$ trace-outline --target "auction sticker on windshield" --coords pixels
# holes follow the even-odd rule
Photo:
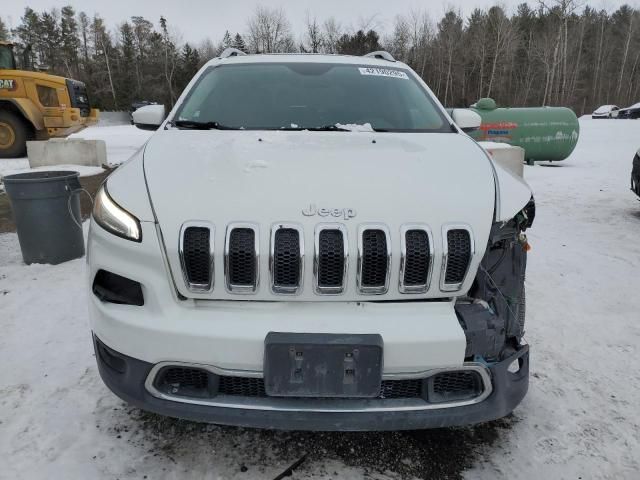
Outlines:
[[[389,77],[405,79],[409,79],[406,73],[398,70],[382,68],[370,67],[359,67],[360,75],[368,75]]]

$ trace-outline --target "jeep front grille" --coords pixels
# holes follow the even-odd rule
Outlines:
[[[227,232],[225,248],[225,272],[227,289],[231,292],[236,293],[254,293],[257,288],[259,280],[259,243],[258,228],[251,224],[232,224],[227,228]]]
[[[179,250],[184,277],[189,290],[196,292],[207,292],[211,291],[213,287],[214,269],[214,254],[213,243],[214,231],[213,226],[203,222],[188,222],[183,225],[180,237],[180,243]]]
[[[357,239],[351,241],[352,249],[357,245],[357,262],[352,260],[355,272],[348,276],[350,245],[346,226],[340,223],[325,223],[316,225],[313,234],[313,287],[305,286],[305,264],[311,269],[311,261],[305,258],[305,231],[301,225],[293,223],[276,223],[271,226],[270,235],[264,241],[269,252],[267,288],[275,295],[296,295],[311,287],[317,295],[341,295],[347,290],[347,278],[355,279],[355,291],[362,295],[383,295],[389,292],[391,277],[396,283],[398,292],[405,294],[423,294],[431,291],[432,272],[439,266],[439,290],[444,293],[460,291],[467,278],[475,253],[474,240],[471,228],[465,225],[444,225],[440,242],[434,237],[430,228],[423,224],[404,224],[399,228],[400,260],[394,262],[392,257],[394,236],[387,226],[379,224],[362,224],[357,229]],[[235,294],[251,294],[259,292],[261,275],[260,248],[261,239],[258,225],[249,223],[232,223],[227,226],[224,236],[219,237],[220,245],[224,244],[224,254],[218,253],[220,261],[224,262],[224,283],[228,292]],[[207,222],[189,221],[181,227],[179,250],[181,268],[188,291],[201,294],[211,293],[214,288],[214,243],[215,233],[214,226]],[[399,267],[399,272],[394,272],[391,266]]]
[[[315,253],[315,269],[316,289],[317,293],[326,294],[339,294],[343,292],[345,287],[346,272],[348,263],[348,244],[346,230],[342,225],[330,225],[321,225],[316,228],[315,239],[316,246]]]
[[[277,294],[294,294],[299,293],[302,287],[302,281],[304,274],[304,240],[302,228],[296,225],[281,224],[273,226],[271,234],[271,258],[270,262],[272,278],[272,291]]]
[[[450,226],[443,229],[444,239],[443,272],[441,286],[442,291],[456,291],[460,289],[468,271],[474,251],[474,246],[472,236],[470,230],[465,226]]]
[[[361,293],[372,294],[383,294],[387,292],[391,256],[389,234],[388,229],[384,226],[361,226],[359,230],[358,285]]]

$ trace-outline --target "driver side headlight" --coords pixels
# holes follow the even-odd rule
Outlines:
[[[141,229],[139,220],[121,207],[109,196],[105,182],[96,195],[93,210],[93,217],[100,226],[113,234],[132,241],[141,242]]]

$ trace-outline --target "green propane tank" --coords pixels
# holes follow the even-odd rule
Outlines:
[[[469,134],[476,140],[503,143],[521,147],[525,150],[525,158],[530,164],[534,161],[560,161],[566,159],[573,151],[577,143],[579,135],[579,123],[575,114],[571,109],[562,107],[510,108],[498,108],[495,101],[490,98],[482,98],[471,109],[480,115],[482,119],[480,129]]]

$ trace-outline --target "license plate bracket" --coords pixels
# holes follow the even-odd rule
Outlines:
[[[269,332],[265,339],[264,370],[265,391],[269,396],[292,397],[347,398],[374,398],[379,394],[383,365],[383,340],[379,334],[333,334]]]

